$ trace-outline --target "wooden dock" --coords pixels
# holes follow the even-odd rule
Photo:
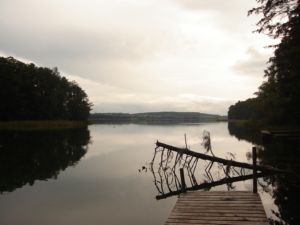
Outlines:
[[[256,193],[241,191],[233,191],[229,192],[225,191],[217,191],[213,192],[205,191],[195,191],[181,194],[165,224],[166,225],[243,225],[268,225],[267,218],[259,195]]]

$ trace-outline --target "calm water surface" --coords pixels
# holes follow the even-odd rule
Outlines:
[[[205,129],[211,133],[212,147],[215,155],[221,157],[228,157],[228,152],[233,153],[238,161],[249,162],[246,156],[253,146],[249,141],[240,140],[229,134],[227,123],[207,123],[194,125],[170,125],[166,126],[158,125],[93,125],[81,130],[36,132],[1,132],[0,145],[1,180],[0,185],[0,225],[7,225],[53,225],[97,225],[113,225],[117,224],[130,225],[163,224],[171,210],[177,198],[173,197],[158,201],[154,198],[158,193],[153,183],[153,176],[150,172],[138,171],[143,165],[147,165],[152,159],[156,140],[178,146],[184,146],[184,134],[187,133],[187,141],[190,148],[196,151],[203,152],[202,141],[202,133]],[[260,189],[260,193],[269,216],[273,215],[270,209],[278,210],[269,194]],[[252,190],[252,180],[234,184],[236,190]],[[213,190],[225,190],[226,186],[220,186]]]

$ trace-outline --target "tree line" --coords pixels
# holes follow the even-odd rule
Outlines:
[[[0,121],[17,120],[87,120],[89,116],[92,104],[90,103],[87,95],[83,89],[74,81],[68,81],[65,77],[61,76],[57,68],[51,69],[43,67],[37,67],[32,63],[26,64],[11,57],[0,57]]]
[[[240,101],[230,107],[228,113],[229,119],[241,119],[260,120],[270,124],[298,124],[300,121],[300,36],[300,0],[257,0],[259,6],[250,10],[248,14],[259,14],[263,16],[258,23],[258,28],[257,32],[264,33],[276,39],[280,40],[279,44],[269,47],[275,48],[274,55],[269,60],[269,64],[265,72],[266,81],[261,84],[255,98],[249,99],[245,101]]]
[[[144,113],[136,113],[132,114],[126,113],[95,113],[90,115],[90,121],[94,123],[146,123],[153,124],[157,123],[161,124],[162,123],[166,124],[187,123],[196,123],[203,122],[218,121],[227,120],[226,116],[215,115],[195,112],[148,112]]]

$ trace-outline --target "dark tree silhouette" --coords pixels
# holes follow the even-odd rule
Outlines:
[[[265,71],[265,76],[267,79],[259,88],[257,95],[257,100],[259,104],[254,107],[261,113],[257,116],[268,123],[279,124],[294,124],[300,122],[300,51],[300,0],[257,0],[259,6],[249,11],[249,15],[254,13],[263,15],[262,19],[258,22],[258,32],[262,32],[280,40],[280,44],[273,46],[275,49],[274,56],[269,59],[269,66]],[[231,107],[230,113],[238,106],[236,105]],[[245,104],[248,105],[252,103],[246,101]],[[232,119],[239,119],[235,117]]]
[[[229,119],[242,120],[247,120],[252,119],[250,120],[260,119],[264,112],[263,111],[260,106],[260,99],[256,98],[251,98],[244,101],[239,101],[235,104],[230,106],[228,113],[228,117]]]
[[[69,82],[66,78],[61,76],[57,68],[52,69],[41,67],[37,67],[33,64],[25,64],[11,57],[6,58],[0,57],[0,120],[84,120],[88,119],[91,105],[85,92],[74,82]]]

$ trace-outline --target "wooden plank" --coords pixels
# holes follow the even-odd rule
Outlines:
[[[195,216],[212,217],[246,217],[250,215],[250,217],[252,213],[246,213],[248,212],[242,213],[236,213],[212,212],[198,213],[200,212],[172,212],[170,215],[170,217],[175,216]],[[260,213],[256,213],[255,217],[258,218],[265,218],[265,216],[264,212]]]
[[[240,202],[259,202],[260,204],[260,199],[258,198],[248,198],[238,199],[222,198],[183,198],[185,199],[180,199],[177,201],[184,202],[208,202],[233,202],[231,203]]]
[[[262,206],[258,204],[237,204],[227,203],[229,204],[224,203],[220,204],[220,203],[215,204],[217,203],[197,204],[199,203],[193,204],[177,203],[176,207],[179,208],[185,207],[186,208],[208,208],[213,207],[220,208],[224,207],[229,208],[242,208],[257,207],[261,207],[262,209]]]
[[[209,219],[200,219],[182,218],[173,218],[175,219],[169,218],[166,223],[176,223],[181,222],[179,223],[204,224],[206,223],[211,224],[229,224],[236,225],[255,224],[262,224],[266,225],[268,223],[267,220],[268,219],[261,219],[258,221],[249,220],[245,219],[235,220],[223,220],[219,219],[219,220],[213,218]]]
[[[212,221],[210,220],[233,221],[253,221],[266,222],[266,218],[264,217],[252,217],[248,215],[249,216],[242,216],[228,217],[224,217],[218,216],[220,217],[208,216],[191,215],[185,216],[187,215],[178,215],[176,216],[170,216],[168,220],[168,221],[174,219],[184,219],[201,220],[207,220]]]
[[[187,225],[191,224],[196,225],[206,225],[210,224],[217,225],[268,225],[268,223],[266,222],[257,222],[239,221],[222,221],[224,222],[216,221],[183,221],[181,222],[166,222],[165,225]]]
[[[223,207],[230,208],[240,208],[240,209],[244,208],[248,209],[250,207],[257,207],[264,208],[260,205],[256,204],[241,205],[243,204],[228,204],[224,203],[220,204],[208,204],[210,203],[203,205],[205,204],[185,204],[177,203],[176,206],[176,208],[225,208]]]
[[[195,191],[193,192],[189,192],[181,195],[177,201],[165,224],[166,225],[205,225],[248,225],[268,225],[267,218],[263,207],[259,195],[251,192],[245,192],[241,191],[233,192],[213,192]]]
[[[229,196],[225,197],[221,196],[209,196],[211,197],[203,196],[190,196],[186,197],[186,196],[183,198],[179,198],[182,200],[201,200],[205,201],[206,199],[211,200],[231,201],[237,201],[248,200],[246,201],[253,200],[260,201],[260,198],[256,196],[252,197],[234,196]]]
[[[216,199],[183,199],[179,199],[178,202],[181,203],[195,203],[200,204],[213,203],[217,204],[226,202],[225,203],[239,204],[247,203],[256,204],[260,204],[260,200],[258,199],[248,199],[238,200]]]
[[[260,201],[260,198],[257,196],[250,197],[236,196],[225,196],[227,197],[219,196],[186,196],[181,196],[185,198],[179,198],[180,200],[184,200],[188,201],[193,200],[201,200],[205,201],[206,199],[210,200],[214,200],[229,201],[227,202],[234,201],[240,201],[247,200],[245,201],[253,200]]]
[[[241,201],[237,202],[229,201],[211,201],[205,200],[207,201],[178,201],[177,204],[180,205],[192,205],[190,206],[197,205],[199,206],[204,205],[232,205],[234,206],[239,205],[243,206],[250,205],[261,205],[261,202],[251,201],[252,202]]]
[[[250,210],[246,209],[230,208],[225,209],[223,208],[212,208],[212,207],[205,209],[205,207],[201,207],[203,208],[194,208],[196,209],[189,208],[185,209],[181,208],[174,208],[174,212],[180,213],[189,212],[194,212],[192,213],[199,212],[206,212],[211,213],[215,212],[230,213],[234,212],[239,213],[246,213],[248,212],[254,214],[260,213],[261,214],[265,213],[263,208]]]
[[[217,194],[215,195],[204,196],[202,195],[195,195],[185,196],[185,198],[202,198],[200,199],[205,198],[221,198],[225,199],[224,198],[233,200],[242,198],[253,199],[258,198],[258,196],[252,196],[239,194],[235,195],[229,194],[224,196],[223,194]],[[193,192],[195,191],[191,191],[189,192]]]

